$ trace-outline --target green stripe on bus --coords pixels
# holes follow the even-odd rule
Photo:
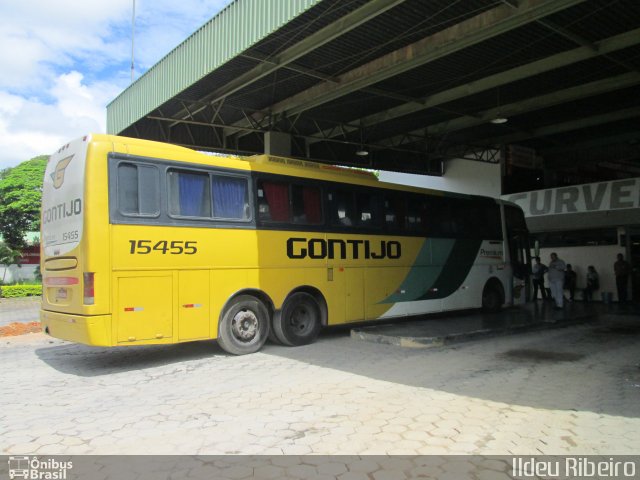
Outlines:
[[[444,239],[436,238],[426,240],[421,248],[411,269],[396,292],[383,300],[381,304],[445,298],[457,290],[467,276],[476,257],[482,241],[473,239]]]
[[[441,299],[453,294],[462,284],[469,273],[477,256],[482,240],[478,239],[457,239],[441,271],[440,275],[432,286],[417,300]]]

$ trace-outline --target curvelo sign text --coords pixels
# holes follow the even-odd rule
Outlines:
[[[503,196],[502,198],[517,204],[523,209],[526,217],[597,211],[612,210],[634,208],[640,208],[640,178],[622,180],[590,184],[563,187],[552,189],[533,191]]]

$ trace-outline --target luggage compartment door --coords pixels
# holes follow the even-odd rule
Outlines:
[[[118,287],[117,310],[117,343],[128,343],[149,340],[167,340],[172,338],[173,323],[172,306],[173,294],[172,275],[162,276],[141,276],[121,277],[117,278]]]
[[[181,271],[178,273],[179,277],[178,334],[178,341],[210,338],[210,288],[209,271],[204,271]]]

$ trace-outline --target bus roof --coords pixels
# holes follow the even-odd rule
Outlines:
[[[253,162],[257,164],[268,165],[286,166],[294,171],[300,169],[310,171],[316,173],[320,172],[325,173],[338,173],[344,176],[375,181],[378,179],[373,172],[355,168],[342,167],[338,166],[305,160],[278,156],[268,155],[264,154],[247,157],[246,160]]]
[[[176,161],[247,170],[301,177],[367,186],[376,186],[394,190],[463,198],[492,198],[460,193],[448,192],[440,190],[410,186],[379,181],[373,172],[355,168],[343,167],[306,160],[262,154],[248,157],[242,157],[230,155],[212,155],[174,144],[134,138],[103,134],[90,134],[91,142],[111,143],[113,151]]]

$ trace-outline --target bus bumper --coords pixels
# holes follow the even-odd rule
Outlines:
[[[96,346],[112,346],[111,338],[111,315],[106,315],[84,316],[40,310],[40,316],[43,332],[56,338],[73,342]]]

